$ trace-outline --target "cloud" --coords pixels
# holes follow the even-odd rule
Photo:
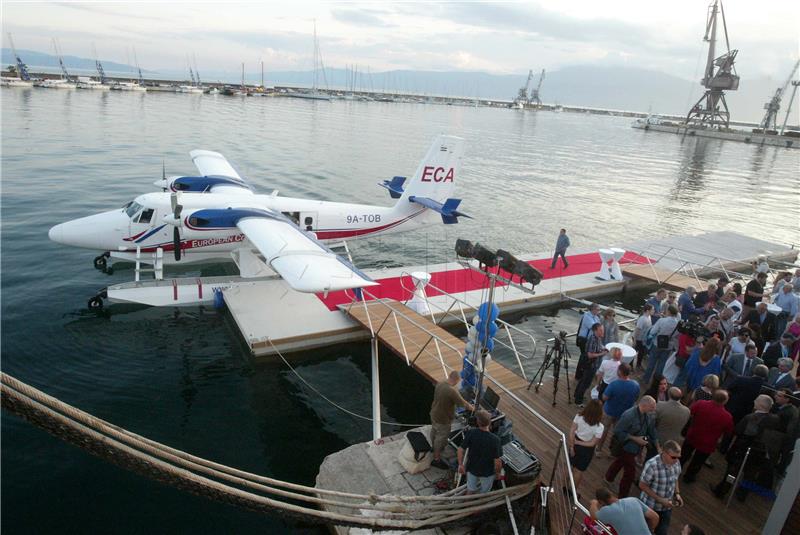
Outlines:
[[[333,8],[330,13],[334,19],[344,23],[357,26],[376,27],[393,27],[396,25],[389,22],[383,17],[388,12],[369,9]]]

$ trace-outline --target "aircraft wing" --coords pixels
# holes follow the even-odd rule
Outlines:
[[[377,284],[347,261],[338,256],[308,233],[301,230],[288,220],[259,217],[248,217],[238,220],[236,225],[265,258],[268,265],[282,277],[294,290],[309,293],[315,293],[373,286]]]
[[[204,150],[193,150],[189,153],[193,161],[202,176],[218,176],[235,178],[240,181],[245,181],[223,155],[216,152]]]

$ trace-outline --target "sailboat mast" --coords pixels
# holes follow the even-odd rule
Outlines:
[[[140,66],[138,62],[138,58],[136,53],[135,46],[133,49],[135,61],[138,73],[139,83],[140,85],[144,86],[144,82],[142,72]]]
[[[316,25],[316,21],[314,18],[313,39],[314,44],[313,57],[313,82],[312,89],[315,93],[317,91],[318,79],[318,74],[317,70],[318,62],[318,47]]]

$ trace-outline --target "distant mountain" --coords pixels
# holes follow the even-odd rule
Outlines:
[[[34,70],[38,67],[54,68],[59,69],[58,57],[50,54],[28,50],[18,49],[18,53],[23,61],[28,65],[28,67]],[[64,56],[63,59],[67,69],[90,70],[95,70],[95,60],[72,56]],[[135,66],[128,65],[100,59],[105,71],[125,72],[130,72],[135,70]],[[4,65],[17,63],[10,48],[1,48],[0,60]]]
[[[545,103],[603,108],[619,110],[648,111],[655,113],[682,115],[704,94],[698,81],[690,81],[661,72],[631,67],[587,65],[574,65],[547,72],[541,91],[541,98]],[[354,85],[356,90],[456,96],[512,101],[526,81],[527,75],[497,75],[481,72],[452,71],[446,72],[399,70],[384,72],[371,72],[361,69],[355,74],[346,69],[330,68],[318,76],[320,88],[346,89]],[[763,115],[763,106],[784,81],[766,78],[746,79],[741,80],[739,91],[728,93],[727,98],[733,120],[759,122]],[[265,81],[266,85],[312,86],[313,71],[272,71],[266,70]],[[49,70],[59,67],[54,55],[27,50],[19,50],[20,56],[34,71],[39,67]],[[240,71],[207,71],[200,66],[202,80],[237,84],[242,80]],[[188,80],[188,69],[175,70],[144,71],[147,78]],[[68,69],[94,71],[94,60],[66,55],[64,59]],[[131,73],[135,67],[100,59],[108,74]],[[246,84],[260,84],[260,72],[248,71],[245,76]],[[14,63],[14,59],[10,49],[2,49],[2,64]],[[798,116],[795,112],[789,123],[798,124]],[[538,81],[539,72],[535,72],[533,87]],[[800,110],[798,103],[794,110]]]

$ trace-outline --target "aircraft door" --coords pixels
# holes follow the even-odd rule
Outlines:
[[[300,228],[304,230],[313,232],[318,230],[317,212],[300,212],[299,224]]]

